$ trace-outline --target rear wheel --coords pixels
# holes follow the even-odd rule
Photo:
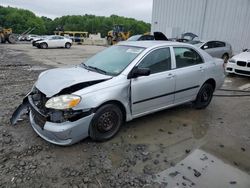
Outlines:
[[[89,133],[91,138],[96,141],[103,141],[107,140],[111,138],[117,134],[120,128],[123,123],[123,115],[121,110],[117,105],[111,104],[107,104],[102,106],[96,111],[96,112],[91,122],[90,128],[90,132]]]
[[[208,83],[205,83],[201,88],[197,96],[195,101],[194,102],[194,107],[197,109],[203,109],[207,107],[210,103],[212,99],[213,95],[214,89],[212,85]]]
[[[40,47],[43,49],[47,49],[48,48],[48,44],[47,43],[44,43],[40,44]]]
[[[67,42],[65,45],[65,48],[69,49],[71,46],[71,44]]]

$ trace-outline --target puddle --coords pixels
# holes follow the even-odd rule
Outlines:
[[[166,187],[175,188],[183,188],[187,187],[202,188],[228,188],[232,187],[241,188],[250,188],[250,176],[246,173],[224,162],[220,159],[202,150],[198,149],[193,152],[190,155],[180,162],[174,167],[172,167],[157,174],[154,180],[155,182],[167,185]]]
[[[245,84],[241,86],[238,88],[241,90],[250,90],[250,84]]]

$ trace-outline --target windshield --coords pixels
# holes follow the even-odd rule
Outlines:
[[[112,75],[117,75],[121,73],[140,53],[145,49],[140,47],[124,46],[114,46],[108,48],[92,57],[86,61],[83,65],[86,69],[88,69],[105,74]]]
[[[131,37],[126,40],[128,41],[136,41],[143,35],[133,35],[135,36],[131,36]]]

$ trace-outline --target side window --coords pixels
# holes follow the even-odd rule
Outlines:
[[[214,48],[214,42],[208,42],[206,43],[201,47],[203,50],[208,49]]]
[[[163,49],[159,49],[155,50],[146,56],[141,62],[138,67],[141,68],[148,68],[151,70],[151,74],[157,73],[169,70],[171,69],[171,58],[170,49],[168,48],[161,48]]]
[[[184,67],[191,66],[203,63],[203,61],[200,55],[194,50],[189,48],[179,47],[175,47],[174,49],[176,61],[176,68],[180,68]]]
[[[225,47],[225,43],[223,42],[217,41],[213,42],[215,43],[215,47]]]

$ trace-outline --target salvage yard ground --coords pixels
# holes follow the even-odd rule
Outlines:
[[[50,144],[39,137],[33,130],[25,118],[15,126],[10,125],[9,120],[16,107],[21,103],[22,99],[32,86],[40,72],[49,68],[60,67],[79,64],[92,55],[106,48],[99,46],[74,46],[70,49],[48,49],[44,50],[35,48],[28,44],[21,44],[9,45],[0,45],[0,99],[1,103],[0,108],[0,187],[106,187],[172,187],[176,185],[180,187],[235,187],[250,188],[250,97],[214,97],[209,107],[204,110],[196,110],[189,104],[166,110],[134,120],[124,125],[122,129],[114,139],[101,143],[94,142],[89,139],[84,140],[77,144],[67,147],[62,147]],[[223,88],[236,90],[241,89],[250,90],[250,78],[235,76],[231,76],[226,78]],[[220,91],[215,94],[235,94]]]

